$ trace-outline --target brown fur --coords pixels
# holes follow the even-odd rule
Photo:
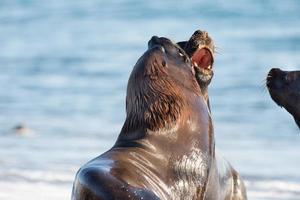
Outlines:
[[[162,64],[156,60],[146,65],[150,65],[140,77],[141,72],[137,71],[139,69],[134,68],[128,82],[126,102],[126,113],[127,115],[126,120],[121,132],[124,133],[129,132],[138,128],[147,129],[154,131],[163,128],[171,127],[179,117],[183,107],[184,107],[186,97],[183,96],[182,89],[178,86],[178,82],[167,73],[169,73],[166,67],[162,67]],[[201,95],[196,81],[194,80],[192,85],[192,89],[196,94]]]
[[[75,177],[72,199],[77,200],[93,199],[98,200],[120,199],[137,200],[154,200],[158,199],[167,200],[190,199],[224,199],[233,192],[232,176],[228,176],[231,168],[223,169],[224,173],[219,174],[215,160],[213,129],[210,113],[205,100],[196,80],[194,71],[190,62],[180,52],[179,48],[166,38],[159,38],[155,36],[149,41],[148,49],[144,55],[139,59],[130,76],[127,89],[126,106],[126,119],[124,125],[115,145],[111,149],[82,166]],[[235,199],[243,200],[247,199],[238,194]]]

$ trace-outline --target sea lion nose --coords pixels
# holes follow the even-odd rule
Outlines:
[[[274,85],[275,79],[276,78],[279,71],[282,71],[278,68],[272,68],[268,73],[266,80],[266,84],[268,88],[269,88]]]
[[[163,44],[163,38],[159,38],[158,36],[151,36],[153,37],[149,40],[148,45],[148,49],[153,48],[154,48],[154,47],[159,49],[163,52],[165,52],[165,47],[164,49],[162,42]]]
[[[288,79],[287,74],[289,74],[285,71],[280,70],[282,69],[276,68],[272,68],[269,72],[266,81],[267,81],[266,83],[268,87],[279,88],[285,87],[283,86],[288,83]]]
[[[273,68],[269,71],[268,76],[269,77],[274,77],[278,76],[278,75],[283,73],[283,71],[278,68]]]
[[[149,40],[148,44],[148,48],[149,48],[155,45],[159,44],[159,37],[157,36],[151,36],[153,37]]]

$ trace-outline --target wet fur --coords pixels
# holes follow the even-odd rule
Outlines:
[[[196,80],[192,66],[186,58],[180,54],[181,49],[166,38],[153,37],[146,53],[139,59],[132,72],[128,82],[126,102],[126,120],[115,145],[108,151],[84,165],[78,172],[75,179],[72,195],[72,200],[86,200],[90,199],[97,200],[110,199],[151,200],[155,199],[174,200],[185,199],[189,200],[204,199],[209,200],[216,199],[247,200],[242,182],[229,163],[222,171],[218,171],[214,148],[214,141],[212,119],[205,99]]]
[[[272,68],[268,74],[266,84],[268,88],[271,97],[279,106],[283,107],[293,116],[295,121],[299,128],[300,128],[300,71],[283,71],[277,68]]]
[[[168,126],[172,126],[181,113],[181,109],[183,106],[185,97],[182,96],[182,91],[177,85],[176,81],[168,75],[166,68],[161,61],[156,60],[150,63],[139,63],[146,61],[139,60],[136,65],[150,65],[145,71],[139,71],[139,68],[134,68],[129,79],[127,88],[126,109],[127,117],[121,132],[129,132],[130,130],[134,130],[138,127],[142,127],[144,129],[149,129],[154,131]],[[191,85],[193,91],[199,94],[197,83],[195,82]]]

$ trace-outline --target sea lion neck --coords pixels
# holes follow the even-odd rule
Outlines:
[[[208,107],[210,112],[211,112],[210,108],[210,104],[208,90],[208,85],[206,86],[200,87],[202,95]]]
[[[195,98],[189,105],[183,106],[180,113],[178,118],[172,123],[166,126],[159,129],[152,130],[143,128],[143,126],[128,130],[124,129],[123,128],[121,132],[115,146],[122,147],[125,143],[127,147],[129,146],[136,147],[140,147],[144,146],[143,143],[149,143],[158,148],[164,149],[164,151],[173,151],[179,148],[184,149],[187,143],[189,147],[201,146],[202,150],[207,152],[212,153],[213,135],[213,131],[211,118],[209,109],[206,104],[204,99]],[[208,126],[201,126],[201,124],[208,124]],[[188,153],[189,151],[188,149],[184,150]],[[145,145],[148,147],[151,145]],[[199,113],[204,113],[200,115]]]
[[[295,105],[293,103],[292,105],[288,104],[284,105],[285,109],[291,114],[292,114],[295,121],[299,128],[300,128],[300,103],[298,102],[296,102]]]

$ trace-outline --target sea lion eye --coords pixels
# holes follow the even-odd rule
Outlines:
[[[184,56],[184,54],[182,50],[178,48],[178,51],[180,56]]]
[[[186,62],[187,63],[189,59],[187,55],[184,53],[182,49],[178,48],[178,52],[181,57],[183,58],[184,62]]]

